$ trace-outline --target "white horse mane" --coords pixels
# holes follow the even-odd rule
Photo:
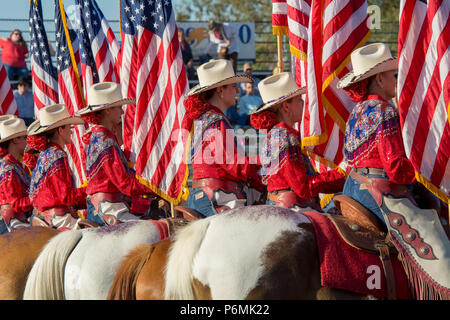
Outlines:
[[[198,220],[190,223],[184,227],[178,229],[175,235],[173,243],[169,251],[165,272],[165,286],[164,299],[171,299],[190,300],[194,299],[191,283],[192,277],[192,267],[194,258],[201,244],[210,222],[214,216],[209,218]]]

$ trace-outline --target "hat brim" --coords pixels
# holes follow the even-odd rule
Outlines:
[[[253,111],[249,112],[249,115],[256,114],[263,111],[267,110],[276,105],[294,97],[302,94],[306,93],[306,86],[304,86],[284,96],[282,96],[277,99],[268,102],[263,104],[257,109]]]
[[[85,123],[85,122],[81,117],[75,116],[70,116],[72,117],[65,118],[58,121],[51,125],[47,126],[41,126],[40,121],[39,119],[35,121],[29,126],[27,131],[27,135],[35,135],[40,134],[65,125],[72,124],[77,125],[81,125]]]
[[[75,113],[79,115],[87,114],[92,112],[96,112],[110,108],[111,108],[128,104],[136,104],[136,100],[134,99],[129,98],[125,98],[112,103],[109,103],[101,105],[96,106],[92,105],[89,105]]]
[[[27,130],[26,130],[19,132],[11,135],[5,138],[0,140],[0,143],[2,143],[13,139],[19,137],[23,136],[27,136]]]
[[[392,58],[379,63],[373,67],[363,74],[355,75],[352,70],[344,76],[337,84],[337,88],[341,89],[349,86],[355,83],[368,78],[379,73],[398,69],[398,58]]]
[[[187,96],[189,96],[201,93],[218,87],[235,83],[246,82],[253,82],[252,78],[248,75],[243,74],[239,75],[236,75],[232,77],[227,78],[220,81],[211,85],[201,87],[200,84],[197,85],[192,88],[187,94]]]

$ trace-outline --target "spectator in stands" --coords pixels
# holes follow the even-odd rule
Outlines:
[[[216,22],[214,19],[210,19],[208,24],[209,32],[209,40],[213,43],[219,45],[217,50],[219,59],[226,59],[231,61],[235,74],[237,71],[237,61],[238,57],[239,49],[237,38],[237,32],[235,28],[229,23],[224,22],[220,23]]]
[[[178,37],[182,54],[183,60],[186,70],[188,78],[189,79],[194,79],[195,77],[195,71],[193,66],[193,62],[194,62],[192,53],[191,48],[185,37],[185,34],[183,30],[179,29],[178,32]]]
[[[16,90],[13,91],[14,95],[17,105],[19,116],[21,118],[24,120],[26,125],[29,126],[34,120],[34,104],[33,95],[30,83],[24,78],[20,78]]]
[[[250,62],[246,62],[243,66],[243,72],[247,74],[252,78],[253,82],[253,89],[254,95],[258,96],[260,95],[258,89],[258,84],[261,80],[253,75],[253,70],[252,65]],[[240,91],[240,95],[241,97],[247,94],[246,85],[246,83],[240,83],[239,87]]]
[[[11,33],[9,38],[0,38],[1,58],[5,66],[9,80],[14,80],[16,75],[17,78],[24,77],[28,77],[29,73],[26,64],[25,60],[28,56],[28,52],[27,45],[23,38],[20,30],[16,29],[11,32]]]
[[[263,102],[260,96],[255,94],[254,88],[254,84],[247,82],[245,84],[245,88],[246,94],[240,98],[239,103],[239,115],[238,126],[243,127],[250,124],[250,118],[249,113],[257,109]]]

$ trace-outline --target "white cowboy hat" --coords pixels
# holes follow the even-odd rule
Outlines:
[[[268,77],[259,82],[258,87],[263,103],[259,108],[249,113],[250,114],[254,114],[269,109],[273,106],[289,99],[298,95],[306,93],[306,87],[299,88],[296,83],[291,73],[287,72],[282,72]]]
[[[1,138],[0,143],[16,138],[16,137],[25,136],[27,135],[27,127],[23,119],[15,117],[11,118],[0,122],[0,136]]]
[[[213,59],[206,63],[205,63],[198,67],[197,72],[199,80],[199,84],[192,88],[187,94],[188,96],[196,94],[212,89],[222,86],[240,82],[252,82],[251,77],[246,74],[236,75],[230,61],[225,59]]]
[[[100,83],[94,84],[87,89],[87,98],[89,105],[82,109],[77,112],[77,115],[80,115],[98,111],[127,104],[135,104],[137,100],[129,98],[123,98],[121,90],[120,84],[113,82],[104,82]]]
[[[398,69],[398,63],[397,58],[392,57],[389,46],[383,43],[373,43],[360,48],[352,52],[351,59],[353,70],[348,73],[338,82],[337,87],[339,88],[343,88],[379,73]]]
[[[11,114],[7,114],[5,115],[1,115],[0,118],[0,123],[7,120],[17,118],[15,115]]]
[[[43,108],[38,111],[38,120],[34,121],[28,128],[28,135],[36,135],[53,129],[62,126],[69,124],[84,124],[84,120],[80,117],[76,116],[70,116],[66,106],[63,104],[56,104],[43,107]]]

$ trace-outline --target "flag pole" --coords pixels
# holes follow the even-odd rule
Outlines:
[[[60,7],[60,11],[63,24],[65,34],[72,62],[72,65],[75,73],[78,86],[79,90],[80,90],[83,107],[85,106],[85,102],[83,93],[82,88],[79,72],[74,54],[72,44],[67,26],[67,24],[65,12],[63,4],[63,0],[59,0]]]
[[[278,72],[283,72],[284,67],[283,58],[282,40],[282,35],[277,35],[277,45],[278,61],[277,66],[278,68]]]

